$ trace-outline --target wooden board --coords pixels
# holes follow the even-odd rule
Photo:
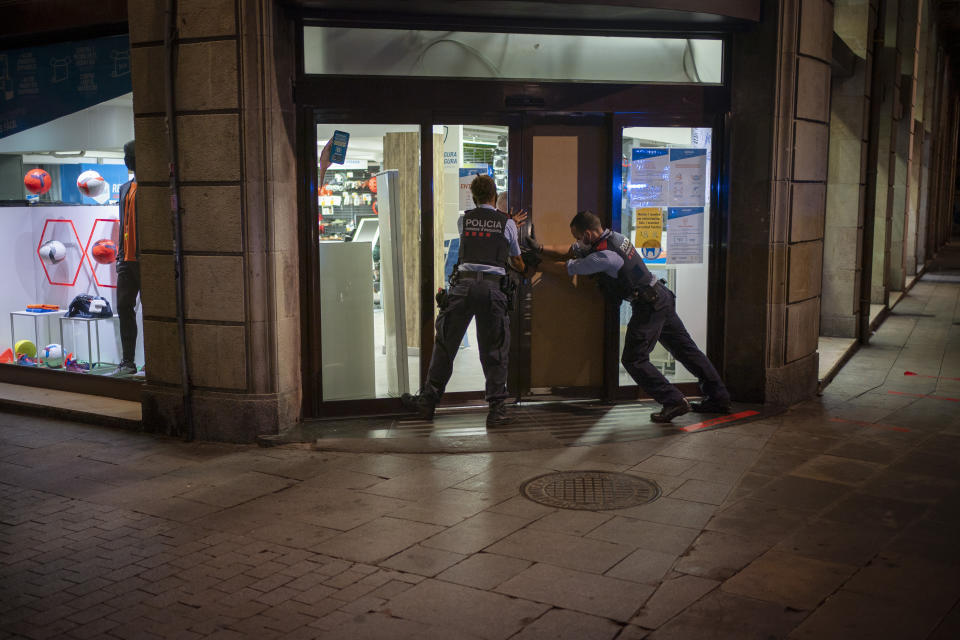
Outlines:
[[[602,385],[603,300],[592,279],[562,277],[549,274],[538,274],[533,281],[531,354],[531,388],[566,386],[598,386]],[[538,238],[544,245],[568,245],[574,242],[568,226],[578,207],[578,138],[574,136],[533,136],[532,179],[532,209]]]

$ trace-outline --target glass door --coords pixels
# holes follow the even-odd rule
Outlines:
[[[434,124],[434,134],[442,137],[442,161],[434,161],[434,184],[440,186],[434,190],[436,223],[434,236],[435,254],[443,258],[435,261],[435,288],[447,287],[450,276],[458,266],[460,238],[464,212],[475,207],[470,190],[470,184],[477,175],[488,175],[494,179],[498,191],[497,208],[509,213],[509,158],[510,127],[506,125],[488,124],[458,124]],[[461,343],[450,380],[446,388],[447,393],[467,393],[481,398],[485,385],[485,377],[480,363],[475,321],[472,320]],[[518,364],[511,359],[511,369],[515,369]]]
[[[635,244],[653,274],[666,281],[668,286],[676,295],[676,310],[700,350],[707,352],[708,310],[708,289],[710,281],[710,234],[712,179],[712,128],[677,127],[621,126],[622,144],[620,176],[619,221],[619,230]],[[650,356],[651,361],[672,383],[695,382],[696,378],[674,359],[659,343]],[[619,346],[622,351],[631,309],[629,303],[622,303],[619,312]],[[619,381],[620,387],[636,385],[620,363]]]
[[[317,156],[337,129],[350,135],[344,162],[331,165],[317,183],[319,266],[319,289],[322,402],[395,398],[419,388],[421,336],[420,291],[421,232],[420,187],[420,125],[323,123],[316,126]]]

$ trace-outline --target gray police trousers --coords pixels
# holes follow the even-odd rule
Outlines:
[[[421,395],[435,403],[439,401],[452,374],[454,360],[471,319],[476,318],[476,329],[480,360],[486,381],[485,398],[489,403],[507,398],[506,387],[510,336],[507,312],[507,299],[496,280],[480,279],[466,275],[448,291],[448,306],[439,313],[436,323],[436,337],[426,382]]]
[[[706,356],[697,346],[685,328],[675,309],[675,295],[659,282],[654,286],[658,299],[652,303],[637,301],[632,302],[632,315],[629,321],[621,361],[626,370],[641,388],[658,402],[665,405],[677,404],[684,397],[678,388],[671,384],[649,360],[649,355],[658,341],[691,373],[697,377],[701,390],[705,396],[721,402],[730,402],[729,393],[715,368]]]

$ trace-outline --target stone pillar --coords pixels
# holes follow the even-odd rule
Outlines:
[[[897,45],[900,0],[883,0],[887,3],[884,30],[884,48],[877,52],[874,61],[882,67],[882,83],[871,91],[873,96],[882,100],[880,118],[878,124],[878,152],[875,209],[871,298],[873,304],[887,305],[890,288],[893,212],[896,160],[896,142],[900,110],[899,105],[899,52]]]
[[[929,256],[928,238],[931,183],[931,166],[933,145],[931,124],[934,105],[934,90],[936,83],[936,58],[937,47],[936,32],[930,18],[929,1],[923,4],[923,25],[921,54],[923,63],[919,73],[921,79],[922,91],[918,89],[920,127],[918,133],[921,137],[918,147],[920,153],[918,212],[918,228],[916,242],[916,255],[918,267],[925,264]]]
[[[252,0],[178,0],[175,102],[183,227],[186,341],[196,436],[201,439],[247,442],[298,418],[300,409],[299,324],[295,143],[292,88],[295,33],[271,2]],[[146,429],[179,435],[183,424],[179,346],[176,319],[165,108],[163,27],[165,2],[161,0],[129,0],[129,14],[140,197],[140,232],[147,384],[144,391],[143,418]]]
[[[831,98],[830,141],[821,308],[821,335],[839,337],[857,337],[862,256],[861,244],[866,176],[867,124],[869,113],[869,73],[875,15],[869,0],[838,0],[834,6],[834,31],[839,40],[834,47],[844,49],[843,54],[835,53],[836,61],[844,68],[832,79]]]
[[[898,7],[896,46],[898,65],[895,69],[894,111],[893,116],[895,133],[891,135],[892,189],[892,203],[890,231],[890,256],[887,264],[889,288],[893,291],[902,291],[905,285],[906,275],[907,237],[910,227],[907,204],[908,200],[913,102],[913,82],[917,27],[917,0],[899,0]]]
[[[817,383],[820,292],[827,165],[831,47],[833,28],[833,5],[825,0],[788,0],[763,2],[764,20],[752,31],[732,37],[733,78],[731,119],[730,256],[739,256],[728,264],[727,322],[725,328],[725,364],[731,389],[737,399],[786,405],[814,395]]]

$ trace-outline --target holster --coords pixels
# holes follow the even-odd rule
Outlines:
[[[516,311],[517,296],[518,286],[516,281],[508,275],[501,279],[501,290],[505,295],[507,299],[507,306],[508,312],[512,312]]]
[[[646,286],[637,290],[636,296],[636,300],[645,304],[652,305],[656,303],[658,299],[658,296],[654,286]]]
[[[446,309],[449,303],[449,298],[448,294],[447,289],[439,288],[435,297],[437,303],[438,309],[442,311]]]

